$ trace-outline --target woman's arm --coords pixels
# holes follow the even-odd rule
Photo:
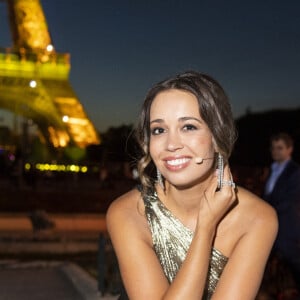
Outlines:
[[[142,300],[170,299],[174,300],[179,299],[199,300],[202,296],[207,274],[212,242],[212,234],[208,236],[207,232],[201,232],[194,238],[185,260],[173,283],[169,285],[158,259],[152,247],[150,232],[146,232],[141,223],[130,220],[130,214],[128,215],[118,208],[119,204],[117,202],[109,208],[107,216],[107,224],[110,236],[117,256],[122,277],[129,299],[133,300],[135,299]]]
[[[258,290],[260,286],[266,264],[276,236],[278,228],[277,216],[273,208],[263,201],[248,192],[242,192],[240,197],[242,201],[251,202],[254,204],[242,209],[244,212],[239,216],[247,221],[239,223],[246,228],[245,232],[237,242],[234,248],[226,266],[222,274],[214,294],[211,300],[225,300],[229,299],[250,300],[255,299]],[[246,197],[249,199],[242,199]]]
[[[137,210],[138,197],[137,192],[130,192],[119,199],[115,200],[110,206],[106,216],[107,223],[107,227],[118,261],[123,282],[130,299],[163,299],[163,293],[167,290],[169,285],[151,245],[151,234],[148,228],[147,221]]]

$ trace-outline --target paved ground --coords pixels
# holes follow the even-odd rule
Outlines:
[[[119,195],[128,190],[132,184],[127,182],[118,182],[113,186],[99,186],[99,182],[87,180],[80,184],[69,182],[67,185],[62,181],[39,184],[33,188],[27,186],[22,189],[14,187],[11,183],[0,180],[0,205],[1,209],[0,218],[0,300],[95,300],[114,300],[118,297],[109,294],[103,296],[99,293],[97,280],[73,262],[36,261],[41,253],[43,258],[48,254],[66,255],[87,252],[97,253],[99,247],[105,252],[107,247],[100,237],[106,231],[105,220],[105,212],[109,203]],[[106,280],[105,291],[115,291],[116,280],[113,276],[102,278]],[[109,266],[109,258],[103,252],[102,277],[107,274],[106,270]],[[34,261],[26,262],[20,258],[29,254]],[[49,221],[55,225],[49,228],[44,226]],[[17,260],[2,260],[12,256]],[[107,278],[113,279],[107,282]]]
[[[29,214],[23,213],[0,213],[0,253],[8,253],[12,254],[25,253],[73,253],[85,251],[97,251],[99,242],[100,235],[106,233],[105,218],[104,214],[48,214],[39,221],[41,225],[35,227],[30,219]],[[52,228],[40,230],[36,228],[42,228],[43,223],[52,221],[54,225]]]
[[[99,293],[97,280],[88,273],[73,262],[67,261],[37,261],[39,255],[65,255],[85,252],[98,253],[100,245],[104,252],[105,243],[99,241],[100,233],[105,231],[105,221],[103,215],[87,214],[50,215],[49,217],[55,224],[54,228],[47,230],[41,230],[35,231],[27,214],[8,214],[0,213],[0,258],[0,285],[0,300],[7,300],[94,300],[112,300],[117,299],[117,296],[107,295],[103,296]],[[108,258],[103,255],[103,269],[101,273],[104,277]],[[29,255],[33,261],[25,262],[20,258]],[[3,260],[4,257],[14,256],[16,259]],[[114,286],[112,281],[110,287]]]
[[[107,295],[102,296],[98,291],[96,280],[82,269],[73,263],[51,262],[36,261],[24,263],[9,261],[0,261],[0,299],[3,300],[86,300],[112,300],[117,299],[117,296]]]

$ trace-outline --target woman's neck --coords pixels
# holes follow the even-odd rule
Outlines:
[[[177,187],[167,182],[165,184],[165,190],[163,196],[162,196],[166,205],[172,210],[175,210],[183,214],[192,214],[199,209],[201,202],[204,198],[204,191],[206,190],[210,180],[210,177],[204,181],[189,187]]]

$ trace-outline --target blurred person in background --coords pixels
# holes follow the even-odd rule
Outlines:
[[[266,201],[274,207],[277,212],[279,224],[279,231],[273,249],[273,253],[276,257],[275,261],[281,260],[289,270],[290,269],[298,285],[298,291],[300,284],[300,199],[300,166],[292,159],[292,155],[294,148],[294,142],[289,134],[282,132],[271,136],[270,141],[270,149],[273,162],[270,167],[270,171],[266,182],[263,197]]]

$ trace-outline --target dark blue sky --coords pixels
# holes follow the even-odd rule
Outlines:
[[[210,74],[222,84],[230,97],[235,117],[241,116],[249,106],[254,112],[278,108],[300,107],[300,1],[259,0],[249,1],[190,1],[168,0],[154,1],[132,0],[105,1],[101,0],[41,0],[55,48],[59,52],[70,52],[72,67],[70,75],[70,81],[88,115],[101,132],[112,126],[134,123],[147,90],[156,82],[169,76],[185,70],[192,69]],[[11,46],[5,3],[0,2],[0,47]]]

